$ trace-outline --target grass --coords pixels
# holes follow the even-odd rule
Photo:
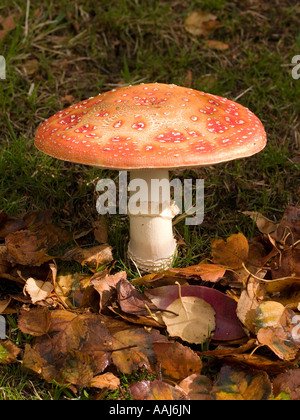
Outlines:
[[[185,85],[232,99],[251,109],[262,121],[268,135],[268,145],[261,153],[250,158],[191,171],[175,172],[173,176],[201,178],[205,179],[205,219],[203,225],[187,227],[183,221],[176,225],[176,230],[186,243],[174,264],[181,266],[193,265],[208,253],[211,237],[224,237],[241,230],[248,238],[256,234],[255,225],[240,213],[247,210],[259,211],[271,218],[280,218],[287,204],[299,205],[299,166],[293,160],[299,150],[300,80],[291,79],[291,58],[300,52],[299,22],[300,8],[293,0],[282,0],[279,6],[271,7],[267,1],[254,2],[221,0],[196,0],[189,2],[174,0],[103,0],[99,2],[92,0],[70,2],[66,0],[31,2],[28,17],[24,0],[15,0],[0,8],[0,16],[16,15],[16,26],[0,43],[0,54],[6,58],[7,78],[0,81],[0,148],[0,209],[14,216],[39,209],[53,208],[55,221],[72,232],[86,229],[97,218],[95,184],[102,176],[115,178],[117,173],[59,161],[41,154],[34,148],[33,141],[37,126],[46,118],[70,104],[121,85],[155,81]],[[23,373],[19,366],[0,368],[0,399],[53,399],[72,398],[67,390],[38,383]],[[184,28],[184,20],[194,9],[201,9],[217,15],[223,26],[207,37],[228,43],[230,49],[223,51],[210,49],[204,45],[202,38],[190,35]],[[117,269],[125,269],[132,278],[136,273],[126,260],[126,244],[128,232],[128,220],[109,215],[109,240],[114,249]]]

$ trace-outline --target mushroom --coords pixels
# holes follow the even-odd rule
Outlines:
[[[262,150],[266,143],[266,133],[260,120],[248,109],[226,98],[171,84],[152,83],[118,88],[80,102],[57,113],[41,124],[36,133],[35,144],[40,151],[59,159],[104,168],[130,171],[131,176],[130,187],[136,186],[142,180],[147,188],[140,192],[140,205],[138,215],[129,208],[130,224],[130,239],[128,247],[128,255],[142,271],[150,272],[169,267],[176,253],[176,242],[172,229],[172,220],[176,213],[176,205],[170,203],[170,197],[165,194],[153,194],[152,180],[169,181],[169,169],[195,167],[210,165],[250,156]]]

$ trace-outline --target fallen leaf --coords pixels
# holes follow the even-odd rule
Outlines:
[[[81,387],[88,386],[91,382],[93,377],[104,371],[109,364],[112,347],[112,340],[111,335],[105,324],[105,319],[99,315],[86,313],[82,314],[78,314],[64,310],[48,311],[50,312],[50,325],[47,333],[36,338],[31,347],[27,347],[27,354],[23,362],[25,368],[33,369],[41,374],[46,381],[53,382],[54,380],[62,384],[72,384]],[[34,363],[33,362],[36,355],[38,362]],[[27,330],[32,327],[27,323]]]
[[[2,26],[4,30],[9,31],[14,30],[16,26],[15,21],[16,16],[13,14],[12,14],[8,16],[4,18],[3,17],[0,21],[1,25]]]
[[[156,306],[154,305],[131,284],[126,278],[122,278],[118,283],[116,287],[118,295],[118,302],[122,311],[134,315],[149,315],[149,311],[157,310]]]
[[[50,295],[54,288],[53,284],[51,282],[47,281],[46,282],[32,278],[28,278],[24,287],[24,291],[29,295],[33,304],[34,304],[45,299]]]
[[[280,321],[285,308],[283,305],[275,301],[267,301],[260,303],[256,310],[254,321],[255,326],[257,331],[262,328],[272,327],[276,327],[280,325]]]
[[[284,243],[288,245],[292,245],[300,239],[300,208],[293,206],[287,206],[285,210],[284,214],[279,224],[277,232],[276,239],[280,241],[284,239]]]
[[[101,389],[105,388],[111,390],[113,390],[119,388],[120,384],[120,379],[113,374],[113,373],[108,372],[103,374],[95,376],[92,380],[89,385],[89,387],[93,387]]]
[[[100,217],[99,220],[95,221],[92,225],[94,233],[95,238],[98,242],[103,244],[108,242],[108,237],[107,226],[104,217]]]
[[[26,227],[26,223],[23,218],[9,217],[6,213],[2,211],[0,214],[0,239],[3,240],[10,233],[12,233],[21,229],[23,229]]]
[[[18,326],[21,331],[26,334],[29,334],[33,336],[41,336],[47,334],[50,328],[51,320],[51,315],[49,309],[46,307],[35,307],[30,310],[23,308],[21,309],[19,318],[18,319]]]
[[[277,279],[287,277],[296,277],[300,278],[300,249],[295,248],[291,247],[282,251],[280,255],[273,259],[271,263],[271,269],[272,279]]]
[[[273,392],[275,397],[281,393],[284,392],[289,394],[292,400],[300,400],[300,369],[292,369],[277,376],[273,381]]]
[[[134,400],[158,400],[162,401],[171,400],[182,400],[186,399],[182,391],[171,385],[164,382],[160,380],[149,381],[143,380],[145,381],[137,382],[129,386],[129,390]]]
[[[272,389],[270,380],[266,372],[251,370],[246,368],[242,369],[235,366],[223,366],[217,379],[213,387],[212,394],[215,400],[268,400],[271,395]]]
[[[162,318],[167,328],[168,333],[172,337],[179,337],[183,340],[190,343],[199,344],[204,342],[212,335],[216,325],[215,320],[215,311],[212,306],[202,299],[194,296],[185,296],[175,300],[165,309],[170,312],[162,312]]]
[[[224,51],[228,49],[229,47],[229,45],[223,42],[216,40],[205,40],[204,43],[205,46],[211,49],[219,50],[220,51]]]
[[[295,359],[300,348],[300,339],[296,337],[293,333],[295,326],[294,322],[295,312],[287,308],[283,307],[283,311],[281,313],[281,308],[276,309],[274,304],[277,302],[272,302],[274,311],[269,313],[269,317],[266,310],[263,318],[260,316],[262,303],[258,309],[259,320],[255,325],[263,325],[257,332],[257,339],[260,344],[268,346],[281,360],[292,361]]]
[[[83,298],[84,293],[83,289],[82,282],[88,281],[92,278],[90,275],[78,273],[74,273],[70,274],[62,275],[57,276],[55,283],[55,293],[63,303],[66,308],[75,309],[73,308],[80,305]]]
[[[259,304],[262,302],[265,296],[264,288],[259,281],[253,278],[250,278],[247,284],[247,287],[242,291],[238,301],[237,308],[237,316],[243,324],[250,332],[255,333],[255,325],[254,321]]]
[[[33,59],[25,62],[22,66],[22,72],[24,75],[25,76],[30,76],[38,72],[39,68],[39,61],[35,59]]]
[[[100,305],[99,311],[101,312],[109,303],[113,296],[117,297],[117,292],[116,287],[119,282],[123,279],[127,279],[127,275],[125,271],[122,271],[114,275],[112,275],[100,272],[93,275],[91,279],[91,283],[100,296],[100,301],[99,305]]]
[[[178,385],[179,388],[183,390],[186,394],[189,400],[213,400],[210,394],[212,389],[212,381],[206,376],[202,375],[199,373],[194,373],[181,381]]]
[[[8,340],[0,340],[0,364],[8,364],[16,362],[17,360],[18,355],[21,353],[21,349],[16,346],[12,341]]]
[[[244,211],[243,214],[247,215],[252,218],[251,219],[255,221],[258,228],[261,233],[268,234],[272,234],[276,233],[279,223],[271,220],[265,217],[265,216],[258,212]]]
[[[181,293],[182,297],[189,296],[194,296],[203,299],[214,308],[216,315],[216,326],[213,337],[216,340],[233,340],[241,338],[245,336],[245,333],[240,322],[237,317],[236,312],[237,305],[234,300],[218,290],[212,288],[201,286],[187,286],[183,285],[181,288]],[[179,290],[177,285],[171,285],[169,286],[163,286],[153,289],[145,291],[145,295],[156,305],[158,309],[165,310],[170,304],[170,303],[179,298]]]
[[[1,296],[0,301],[0,314],[5,312],[6,309],[9,305],[11,301],[11,297],[6,297],[2,298]]]
[[[225,363],[230,363],[235,365],[239,365],[243,367],[247,366],[253,369],[266,371],[270,374],[278,374],[284,372],[289,369],[293,369],[297,364],[297,360],[291,361],[282,361],[274,357],[274,359],[260,355],[250,353],[242,353],[244,354],[237,353],[233,353],[228,355],[220,354],[212,354],[212,356],[222,360],[224,364]],[[204,352],[200,353],[204,355]]]
[[[175,341],[176,342],[154,342],[153,345],[157,362],[155,362],[159,364],[163,378],[179,381],[194,373],[200,373],[202,368],[202,363],[200,358],[191,348],[180,343]]]
[[[186,30],[190,33],[195,36],[206,36],[213,32],[216,29],[223,25],[217,20],[217,16],[210,13],[199,10],[195,10],[185,19],[184,26]]]
[[[85,249],[78,247],[67,252],[64,256],[65,259],[72,259],[76,261],[82,265],[87,265],[91,267],[96,268],[100,265],[109,263],[113,260],[112,251],[112,247],[106,244],[102,244],[104,245],[94,246],[95,247]]]
[[[237,234],[233,234],[228,238],[226,242],[222,239],[216,239],[212,241],[211,246],[211,253],[213,258],[213,262],[223,265],[231,269],[239,269],[247,262],[249,253],[249,246],[247,238],[243,234],[239,233]]]
[[[10,262],[25,265],[40,266],[45,262],[54,258],[48,255],[48,251],[58,243],[58,236],[45,226],[45,228],[37,231],[24,230],[8,234],[5,239],[5,244],[7,248],[7,260]]]
[[[113,345],[112,360],[115,366],[123,373],[130,374],[137,369],[144,366],[148,370],[153,371],[156,363],[156,356],[152,345],[157,341],[161,343],[168,340],[158,331],[153,329],[150,333],[145,331],[143,328],[133,328],[131,329],[126,329],[121,331],[117,331],[113,336]]]
[[[2,245],[0,245],[0,277],[2,273],[3,274],[7,273],[7,271],[11,266],[11,265],[6,259],[7,250],[6,246]]]

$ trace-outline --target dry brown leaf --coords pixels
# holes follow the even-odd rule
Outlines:
[[[228,49],[229,47],[229,45],[223,42],[216,40],[205,40],[204,43],[205,46],[211,49],[219,50],[220,51],[224,51]]]
[[[212,385],[212,381],[206,376],[202,375],[198,373],[195,373],[182,380],[177,387],[183,390],[186,394],[189,400],[212,400],[211,394]]]
[[[102,244],[104,245],[95,246],[91,248],[85,249],[78,247],[73,249],[69,251],[65,254],[64,258],[68,259],[72,259],[76,261],[82,265],[87,265],[91,267],[96,268],[100,265],[107,264],[113,260],[112,251],[112,247],[106,244]]]
[[[106,388],[110,390],[112,390],[117,389],[120,385],[120,379],[116,377],[113,373],[108,372],[103,374],[94,377],[89,385],[91,387],[93,387],[101,389]]]
[[[21,310],[20,315],[18,319],[18,326],[21,331],[26,334],[29,334],[33,336],[41,336],[48,333],[50,328],[51,320],[51,315],[49,309],[46,307],[35,307],[30,310],[23,308]]]
[[[239,319],[243,324],[250,332],[255,333],[255,328],[254,319],[259,305],[265,297],[264,288],[256,279],[250,278],[247,284],[247,288],[242,291],[238,302],[237,309],[237,315]]]
[[[243,214],[247,215],[252,218],[251,219],[255,221],[258,228],[261,233],[267,234],[271,234],[275,233],[278,227],[278,223],[271,220],[265,217],[265,216],[258,212],[246,211],[244,211]]]
[[[129,387],[131,394],[135,400],[181,400],[186,399],[184,394],[181,389],[180,389],[160,380],[148,381],[144,380],[144,381],[137,382],[133,384]]]
[[[113,336],[113,347],[112,360],[115,366],[122,372],[126,374],[130,374],[135,370],[143,366],[153,371],[156,361],[155,353],[153,348],[154,342],[159,341],[159,344],[168,340],[158,331],[153,329],[150,333],[145,331],[143,328],[134,328],[130,329],[126,329],[121,331],[117,331]]]
[[[114,275],[107,274],[106,272],[102,273],[103,272],[95,273],[91,279],[91,283],[100,296],[99,311],[100,312],[109,304],[112,297],[117,295],[116,285],[123,279],[127,279],[127,275],[125,270]]]
[[[47,281],[46,282],[32,278],[28,278],[24,287],[24,292],[28,294],[30,297],[33,304],[34,304],[47,298],[52,292],[54,288],[53,284],[51,282]]]
[[[200,373],[202,368],[202,363],[200,357],[189,347],[182,344],[178,342],[154,342],[153,345],[157,361],[160,367],[163,378],[168,378],[172,380],[179,381],[194,373]]]
[[[6,297],[2,298],[1,296],[0,301],[0,314],[5,312],[5,311],[9,305],[11,301],[11,297]]]
[[[50,325],[47,333],[36,338],[32,346],[27,348],[27,354],[24,358],[23,364],[25,368],[29,368],[39,372],[46,381],[56,381],[62,384],[73,384],[81,387],[88,386],[91,382],[93,377],[104,371],[110,362],[110,356],[112,348],[112,341],[110,333],[105,325],[105,320],[99,315],[86,313],[79,314],[64,310],[57,310],[53,311],[49,311],[50,317]],[[27,318],[26,330],[30,330],[32,326]],[[33,316],[30,322],[34,322]]]
[[[2,26],[4,30],[9,31],[14,30],[16,26],[15,22],[16,16],[13,14],[10,15],[4,18],[0,19],[1,26]]]
[[[8,340],[0,340],[0,364],[8,364],[16,362],[17,360],[18,355],[21,353],[21,349],[16,346],[12,341]]]
[[[292,400],[300,400],[300,369],[293,369],[281,374],[276,377],[273,381],[273,392],[275,397],[280,393],[284,392],[289,394]]]
[[[190,33],[195,36],[206,36],[213,32],[217,28],[221,27],[223,25],[217,20],[217,16],[210,13],[199,10],[195,10],[185,19],[184,26],[186,30]]]
[[[101,216],[98,221],[93,222],[92,227],[93,225],[94,234],[95,238],[98,242],[103,244],[108,242],[108,235],[106,222],[103,216]]]
[[[238,269],[242,267],[247,261],[249,253],[249,246],[247,238],[243,234],[239,233],[237,234],[233,234],[228,238],[226,242],[222,239],[218,239],[212,240],[211,246],[212,248],[211,252],[213,260],[216,264],[220,264],[231,269]]]
[[[36,231],[24,230],[8,234],[5,239],[5,244],[7,248],[7,260],[10,262],[30,266],[40,266],[45,262],[54,258],[48,255],[48,251],[58,243],[58,236],[51,230],[50,226],[45,226],[44,228]]]
[[[6,259],[7,250],[6,246],[2,245],[0,245],[0,277],[2,273],[3,274],[7,273],[7,269],[8,271],[11,265]]]
[[[33,59],[25,62],[22,66],[22,71],[25,76],[30,76],[36,73],[39,69],[39,61],[35,59]]]

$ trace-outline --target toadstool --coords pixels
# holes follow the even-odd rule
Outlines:
[[[143,195],[141,201],[141,214],[130,214],[130,239],[127,253],[142,271],[152,272],[169,266],[176,252],[176,244],[172,229],[172,219],[176,213],[176,206],[170,203],[170,196],[163,204],[159,196],[151,204],[151,180],[169,180],[169,170],[175,168],[186,168],[210,165],[250,156],[262,150],[266,143],[266,133],[260,120],[248,109],[226,98],[171,84],[152,83],[118,88],[80,102],[57,113],[41,124],[36,132],[35,145],[40,151],[59,159],[104,168],[130,171],[132,181],[142,178],[148,187],[148,193]],[[150,204],[156,211],[148,212]]]

